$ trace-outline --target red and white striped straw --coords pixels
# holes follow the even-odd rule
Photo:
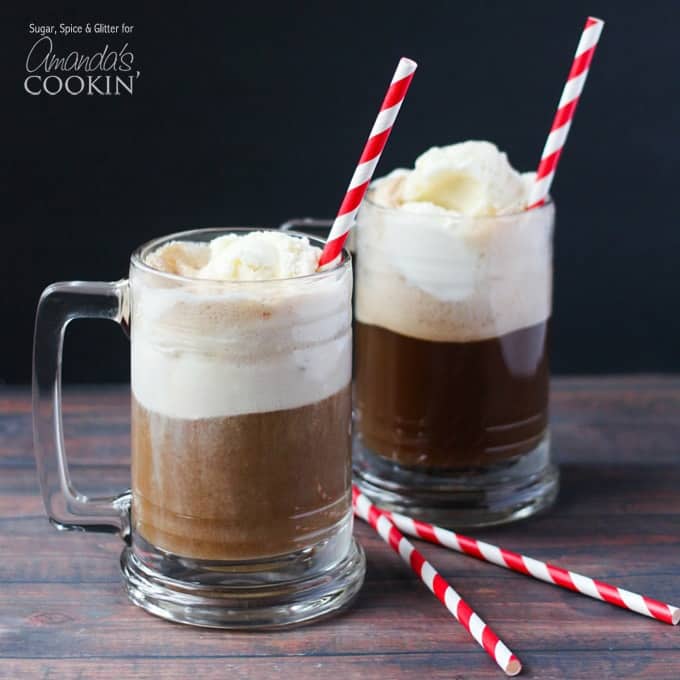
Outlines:
[[[559,102],[557,111],[538,166],[535,182],[529,195],[528,210],[545,204],[554,177],[555,171],[571,125],[577,105],[587,77],[589,69],[604,23],[600,18],[588,17],[577,48],[570,72]]]
[[[430,590],[508,676],[518,675],[522,667],[519,660],[487,625],[443,578],[412,544],[399,531],[384,512],[379,511],[354,485],[353,490],[354,512],[373,527],[385,542],[391,546],[413,570]]]
[[[407,534],[499,566],[620,607],[675,626],[680,620],[680,610],[676,607],[567,570],[552,564],[543,562],[452,531],[399,514],[382,510],[374,506],[375,512],[387,517],[400,530]]]
[[[340,253],[353,223],[365,193],[373,175],[413,77],[418,64],[407,58],[401,58],[397,67],[378,114],[331,229],[318,264],[319,268],[333,261]]]

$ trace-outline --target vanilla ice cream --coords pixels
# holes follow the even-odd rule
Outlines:
[[[357,237],[358,266],[355,315],[359,321],[383,327],[403,335],[435,341],[467,342],[495,337],[545,321],[550,316],[552,281],[552,228],[555,208],[551,203],[529,211],[525,210],[534,173],[518,173],[510,164],[506,155],[489,142],[472,141],[429,149],[416,160],[413,170],[399,169],[374,182],[358,216]]]
[[[189,277],[225,281],[259,281],[298,277],[314,273],[322,250],[311,245],[308,239],[273,231],[254,231],[242,235],[231,233],[216,238],[208,243],[198,243],[171,241],[150,254],[146,259],[147,263],[160,270]]]

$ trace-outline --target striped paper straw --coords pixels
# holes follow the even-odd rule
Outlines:
[[[553,180],[557,164],[564,146],[584,84],[588,75],[589,69],[604,23],[600,18],[588,17],[577,48],[570,72],[559,102],[557,111],[537,169],[536,178],[528,199],[528,210],[545,204]]]
[[[318,264],[319,268],[333,261],[341,252],[349,231],[352,226],[362,200],[372,177],[411,82],[417,66],[416,62],[406,58],[401,58],[397,67],[378,114],[331,229]]]
[[[518,675],[522,667],[519,660],[487,625],[443,578],[412,544],[401,534],[385,513],[379,510],[353,485],[353,500],[355,513],[373,527],[385,542],[393,548],[420,578],[430,590],[508,676]]]
[[[452,531],[399,514],[382,510],[374,506],[375,512],[386,516],[400,530],[407,534],[499,566],[617,606],[675,626],[680,620],[680,610],[676,607],[642,595],[637,594],[556,566],[457,533]]]

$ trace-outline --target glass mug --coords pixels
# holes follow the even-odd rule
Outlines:
[[[184,277],[154,269],[144,261],[150,252],[173,241],[204,243],[224,234],[248,234],[248,229],[200,229],[162,237],[138,248],[131,256],[129,279],[116,282],[73,282],[52,284],[45,290],[38,305],[34,343],[33,394],[35,450],[44,503],[50,520],[57,528],[119,533],[126,543],[121,556],[123,580],[131,601],[152,613],[179,622],[222,628],[273,628],[310,621],[346,607],[362,587],[366,558],[352,537],[351,482],[351,260],[346,250],[335,267],[305,277],[267,281],[216,281]],[[64,448],[61,405],[61,357],[65,327],[72,319],[107,318],[130,330],[132,411],[132,489],[112,498],[91,498],[78,492],[71,482]],[[324,242],[310,238],[320,248]]]
[[[553,203],[517,214],[489,217],[467,217],[416,212],[376,205],[369,194],[358,214],[356,240],[356,380],[354,470],[359,486],[379,505],[443,525],[465,527],[502,523],[529,516],[553,503],[558,489],[558,472],[551,459],[548,424],[549,371],[548,364],[548,330],[552,298],[552,243],[555,211]]]
[[[370,190],[360,209],[354,236],[354,286],[355,358],[353,467],[357,485],[379,506],[439,524],[460,528],[500,523],[529,516],[553,503],[558,491],[558,470],[551,460],[548,424],[548,332],[552,292],[552,243],[555,209],[553,203],[514,215],[469,218],[383,207],[371,201]],[[302,219],[289,222],[283,228],[317,226],[322,222]]]

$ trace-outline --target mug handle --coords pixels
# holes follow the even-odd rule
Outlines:
[[[326,232],[322,236],[325,238],[333,223],[333,220],[327,219],[321,219],[306,217],[301,218],[292,218],[281,224],[278,228],[283,231],[298,231],[303,233],[306,231],[322,231]]]
[[[303,218],[292,218],[281,224],[278,228],[283,231],[295,231],[303,233],[309,232],[313,235],[326,240],[334,220],[305,217]],[[350,230],[345,247],[354,255],[355,251],[355,228]]]
[[[57,529],[117,533],[125,539],[129,536],[129,491],[110,497],[87,496],[77,491],[71,481],[64,444],[62,409],[62,355],[65,330],[70,321],[79,318],[96,318],[113,320],[127,332],[129,315],[128,280],[114,282],[85,282],[79,281],[54,283],[45,289],[39,301],[36,316],[33,355],[33,379],[32,386],[34,449],[43,500],[49,520]]]

